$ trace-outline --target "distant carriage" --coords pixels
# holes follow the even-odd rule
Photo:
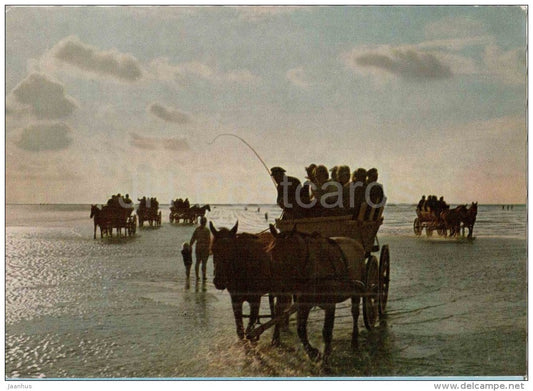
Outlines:
[[[204,217],[207,211],[211,211],[210,205],[208,204],[201,206],[197,204],[190,207],[183,207],[185,206],[177,207],[173,205],[170,206],[169,220],[170,223],[181,223],[179,222],[188,223],[194,223],[200,217]]]
[[[477,215],[477,202],[472,202],[469,208],[466,204],[452,208],[448,208],[444,210],[439,210],[435,211],[422,208],[417,208],[416,212],[417,216],[413,223],[413,230],[416,236],[421,236],[424,229],[426,230],[426,236],[431,237],[435,230],[439,236],[450,237],[457,237],[465,235],[465,229],[468,229],[468,238],[472,238],[474,227]]]
[[[91,209],[90,218],[93,218],[94,222],[94,239],[96,239],[96,233],[98,226],[100,229],[101,239],[105,236],[113,236],[113,229],[116,229],[117,236],[121,236],[123,228],[125,236],[132,236],[136,233],[137,219],[135,215],[132,215],[134,208],[115,207],[91,205]]]
[[[161,226],[161,218],[162,214],[158,207],[158,203],[146,204],[148,205],[140,204],[137,210],[137,214],[139,222],[139,227],[143,227],[144,222],[148,223],[150,227],[154,226],[158,227]]]

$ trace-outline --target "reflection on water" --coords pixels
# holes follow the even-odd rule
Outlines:
[[[351,351],[352,319],[349,302],[338,304],[333,335],[333,349],[328,370],[309,360],[298,339],[293,315],[288,330],[282,332],[281,347],[270,346],[272,330],[267,330],[258,342],[240,341],[237,337],[228,292],[216,290],[212,283],[212,259],[208,263],[208,281],[187,280],[180,252],[182,243],[190,239],[194,226],[164,224],[158,229],[139,230],[134,238],[92,239],[93,228],[88,209],[80,207],[48,207],[8,206],[6,236],[6,376],[26,378],[223,377],[292,377],[325,376],[358,377],[375,376],[524,375],[526,370],[527,268],[527,250],[525,238],[525,209],[518,207],[509,212],[490,207],[480,207],[478,238],[470,243],[417,239],[411,233],[412,207],[389,207],[379,241],[391,247],[391,280],[387,316],[375,330],[368,332],[364,327],[361,314],[359,321],[359,350]],[[208,215],[217,227],[232,226],[238,219],[240,230],[256,232],[266,229],[264,213],[268,212],[271,222],[280,213],[275,207],[261,206],[261,213],[235,206],[218,206]],[[322,347],[323,311],[315,308],[309,318],[308,333],[313,346]],[[260,310],[263,315],[269,312],[265,299]]]

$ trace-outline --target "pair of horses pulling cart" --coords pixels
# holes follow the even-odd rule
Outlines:
[[[172,206],[170,207],[169,222],[172,223],[180,223],[180,221],[184,223],[192,224],[200,217],[204,217],[207,211],[211,211],[210,205],[208,204],[201,206],[198,205],[194,205],[190,207],[180,207]]]
[[[447,209],[440,211],[425,210],[418,208],[416,211],[417,216],[413,223],[413,230],[416,236],[421,236],[424,229],[426,230],[426,236],[430,238],[435,230],[441,237],[454,237],[465,236],[465,229],[468,229],[468,238],[472,238],[474,225],[475,225],[477,214],[477,202],[472,202],[471,206],[464,205],[460,205],[452,209]]]
[[[123,207],[114,208],[106,206],[100,208],[96,205],[91,205],[91,211],[90,218],[93,218],[94,222],[94,233],[93,238],[96,239],[96,233],[98,226],[100,229],[101,239],[105,236],[113,236],[113,229],[116,229],[117,236],[121,236],[123,228],[126,236],[131,236],[135,235],[137,226],[137,215],[131,215],[133,208],[121,208]]]
[[[383,245],[378,260],[375,254],[380,251],[380,246],[376,236],[383,219],[382,208],[377,210],[368,221],[354,220],[352,215],[295,219],[277,219],[276,226],[270,225],[270,231],[255,235],[243,233],[237,235],[237,224],[230,230],[224,228],[217,230],[210,222],[210,227],[214,236],[212,248],[215,268],[215,285],[217,289],[227,289],[230,294],[238,333],[240,338],[257,339],[267,329],[275,326],[272,343],[279,344],[281,328],[287,325],[289,316],[297,312],[297,332],[307,354],[313,361],[322,358],[325,365],[330,352],[336,304],[351,298],[351,311],[353,319],[352,348],[358,348],[358,322],[360,301],[362,297],[364,325],[368,330],[374,328],[380,315],[385,315],[388,296],[390,276],[390,257],[388,245]],[[310,311],[316,305],[325,310],[323,334],[325,348],[322,354],[310,344],[307,335],[307,323]],[[260,299],[265,293],[277,299],[269,321],[258,325]],[[244,331],[242,305],[246,300],[250,305],[249,326]]]

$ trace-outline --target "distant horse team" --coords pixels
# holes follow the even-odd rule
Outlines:
[[[465,233],[465,228],[468,228],[468,238],[472,238],[473,234],[473,228],[476,221],[478,202],[472,202],[470,206],[464,205],[460,205],[453,209],[449,209],[441,212],[440,217],[444,224],[446,231],[449,231],[449,236],[452,237],[460,235],[462,229],[462,237]]]
[[[463,204],[451,209],[441,196],[438,201],[436,196],[428,196],[427,200],[424,195],[417,205],[417,218],[414,225],[415,233],[419,236],[424,226],[429,236],[434,228],[442,235],[452,237],[465,236],[465,229],[468,229],[468,238],[472,238],[477,215],[478,203],[473,201],[470,206]]]
[[[191,206],[188,197],[184,200],[180,198],[171,202],[169,218],[170,223],[180,223],[180,222],[192,224],[200,217],[206,216],[206,211],[211,211],[210,205],[208,204],[201,206],[197,204]]]
[[[134,209],[121,207],[117,208],[112,208],[107,205],[99,208],[97,205],[91,205],[91,209],[90,218],[93,218],[94,222],[94,233],[93,238],[96,239],[97,226],[100,228],[100,233],[102,238],[105,236],[113,236],[113,229],[116,229],[117,236],[121,236],[123,228],[125,231],[125,235],[130,236],[134,234],[136,230],[136,216],[130,216]]]

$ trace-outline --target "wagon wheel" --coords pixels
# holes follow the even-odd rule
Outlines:
[[[379,314],[382,315],[385,313],[388,297],[389,286],[390,276],[390,262],[389,249],[388,245],[383,245],[380,255],[379,270]]]
[[[422,232],[422,228],[420,222],[418,218],[415,218],[413,226],[413,228],[415,235],[420,236]]]
[[[378,317],[378,307],[379,297],[378,293],[379,289],[379,273],[377,260],[375,256],[370,256],[367,262],[366,269],[366,276],[365,280],[366,290],[363,299],[363,314],[365,326],[368,330],[373,329]]]

